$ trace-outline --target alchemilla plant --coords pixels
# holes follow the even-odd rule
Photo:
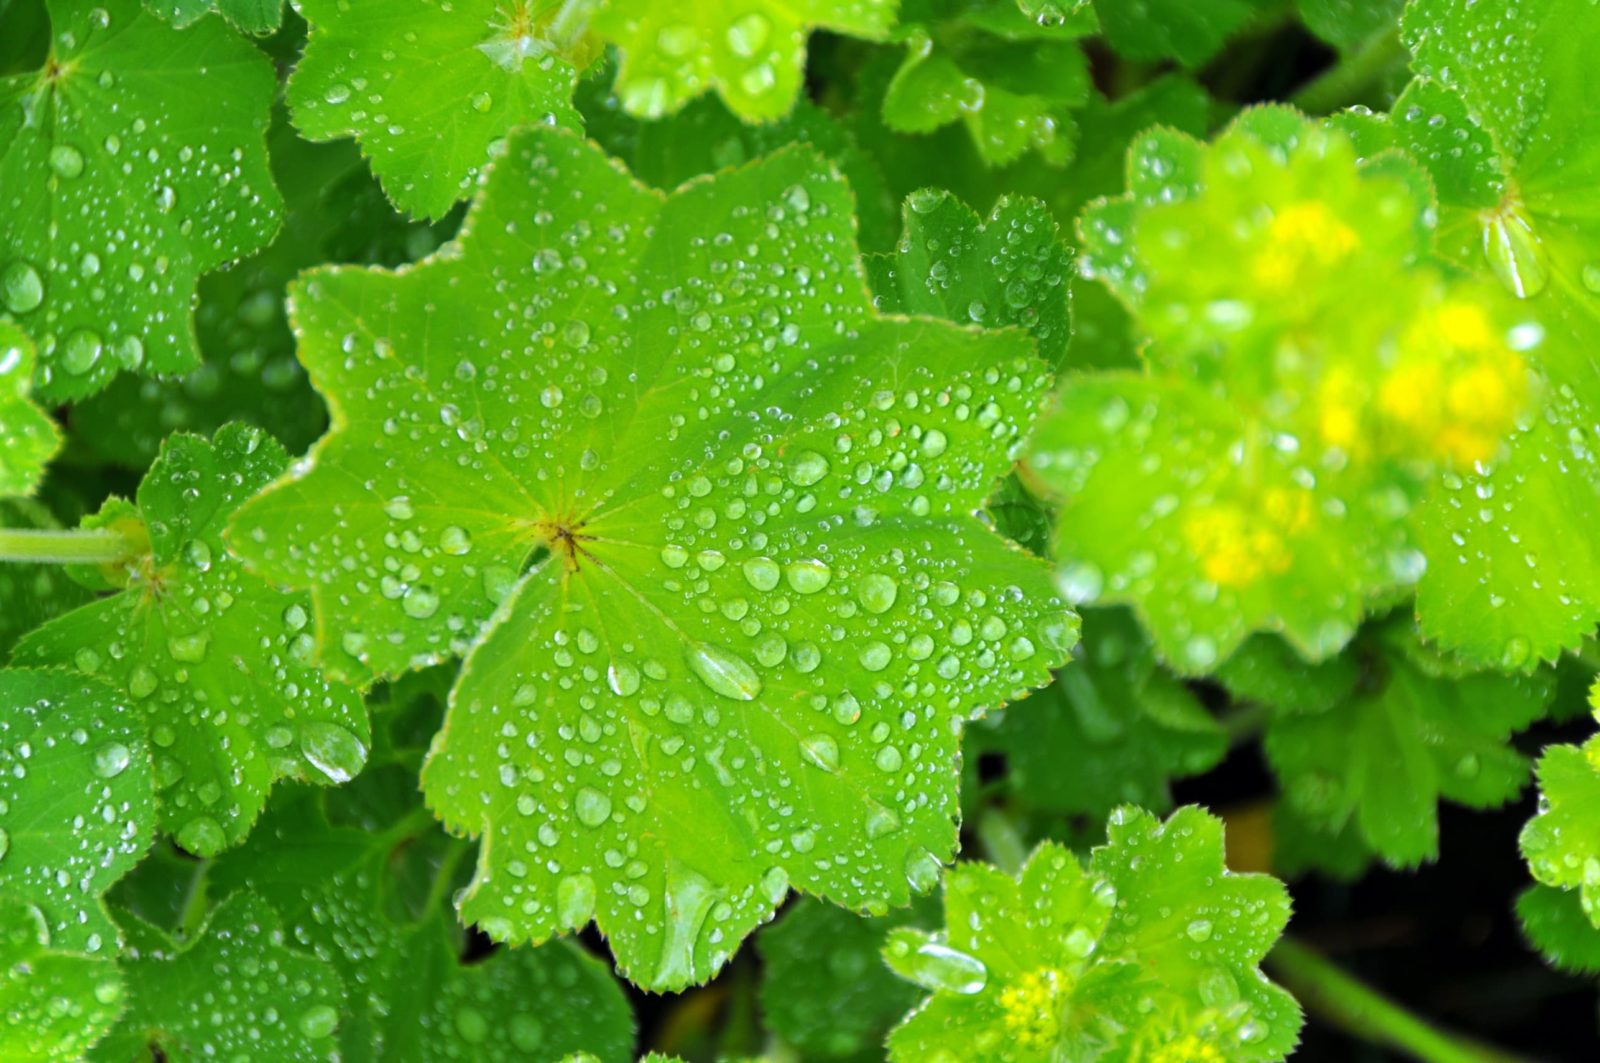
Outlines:
[[[829,0],[690,4],[619,0],[0,0],[0,955],[0,1060],[891,1060],[897,1063],[1210,1063],[1351,1058],[1358,1039],[1421,1061],[1593,1057],[1589,976],[1600,969],[1600,739],[1583,723],[1600,616],[1600,123],[1600,11],[1591,0]],[[1484,984],[1517,1003],[1483,1008]]]

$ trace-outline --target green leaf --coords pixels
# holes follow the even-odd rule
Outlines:
[[[1579,974],[1600,973],[1600,929],[1589,921],[1577,894],[1545,885],[1534,885],[1517,897],[1516,912],[1525,937],[1557,969]]]
[[[805,144],[833,163],[849,182],[854,196],[860,240],[867,249],[888,249],[898,230],[897,205],[892,201],[876,161],[860,148],[850,130],[832,115],[802,97],[784,118],[761,124],[748,124],[715,97],[699,97],[671,116],[655,121],[641,121],[627,113],[604,75],[582,80],[578,98],[586,134],[627,165],[637,179],[667,192],[701,175],[740,166],[794,144]]]
[[[1133,311],[1149,370],[1068,377],[1055,413],[1042,427],[1029,465],[1063,500],[1056,546],[1073,599],[1134,604],[1164,656],[1185,673],[1208,671],[1255,631],[1278,631],[1307,659],[1325,659],[1347,643],[1364,614],[1391,603],[1447,554],[1421,552],[1412,514],[1423,496],[1473,464],[1491,459],[1534,402],[1525,355],[1529,334],[1524,313],[1485,284],[1453,283],[1424,263],[1427,216],[1422,175],[1392,155],[1363,166],[1353,142],[1284,108],[1259,108],[1245,113],[1209,147],[1160,128],[1137,140],[1129,156],[1129,194],[1092,204],[1080,221],[1086,273],[1103,281]]]
[[[595,149],[556,131],[514,136],[453,251],[403,273],[342,269],[310,273],[293,296],[303,360],[332,408],[334,427],[307,462],[238,514],[232,541],[275,582],[312,587],[328,665],[343,675],[389,674],[471,650],[423,777],[428,803],[452,831],[486,837],[478,871],[460,909],[497,938],[537,942],[596,917],[629,977],[658,989],[706,979],[794,885],[853,908],[904,904],[953,850],[958,722],[1042,682],[1076,638],[1076,621],[1050,589],[1046,570],[972,519],[1029,426],[1049,376],[1021,333],[985,333],[873,314],[854,252],[847,186],[811,153],[796,149],[664,197],[631,181]]]
[[[885,1034],[918,1001],[918,990],[896,976],[881,962],[879,953],[889,932],[900,925],[933,925],[926,902],[879,917],[865,917],[804,898],[756,938],[762,961],[761,1007],[768,1027],[808,1058],[839,1060],[882,1060]]]
[[[867,265],[877,308],[883,312],[924,315],[994,328],[1019,325],[1033,337],[1040,355],[1053,364],[1061,361],[1072,332],[1067,284],[1072,272],[1072,255],[1047,209],[1038,200],[1001,198],[985,222],[948,192],[926,189],[911,194],[903,210],[903,230],[894,255],[870,255]]]
[[[116,1063],[153,1056],[176,1063],[215,1059],[251,1059],[331,1061],[337,1058],[336,1031],[345,993],[336,972],[327,964],[285,947],[279,918],[265,902],[249,894],[237,894],[215,910],[195,938],[179,942],[130,916],[123,916],[128,945],[119,963],[127,984],[127,1009],[109,1036],[87,1055],[89,1060]]]
[[[1214,57],[1229,37],[1242,29],[1275,3],[1271,0],[1094,0],[1106,40],[1123,57],[1141,61],[1174,59],[1186,67],[1198,67]]]
[[[1486,1],[1413,0],[1403,20],[1403,34],[1423,79],[1396,108],[1395,136],[1429,168],[1439,189],[1439,252],[1466,268],[1493,275],[1510,291],[1521,296],[1544,329],[1544,340],[1530,355],[1545,379],[1545,415],[1529,419],[1500,459],[1468,471],[1433,499],[1418,519],[1420,536],[1432,564],[1418,588],[1418,611],[1424,633],[1480,663],[1525,669],[1575,646],[1600,620],[1600,550],[1590,537],[1569,534],[1600,519],[1600,462],[1586,440],[1600,411],[1600,221],[1591,191],[1600,180],[1600,116],[1593,105],[1592,54],[1598,39],[1587,0]]]
[[[33,344],[22,330],[12,323],[0,321],[0,496],[30,496],[37,487],[47,464],[60,448],[60,432],[53,420],[29,399],[36,357]]]
[[[1600,735],[1580,745],[1555,745],[1546,748],[1539,761],[1537,771],[1541,797],[1540,810],[1524,827],[1519,844],[1535,879],[1548,886],[1577,892],[1583,911],[1593,925],[1600,928],[1600,831],[1595,824],[1600,802]]]
[[[209,274],[200,281],[194,322],[205,364],[175,381],[121,376],[105,391],[76,405],[71,416],[76,436],[104,461],[143,469],[154,459],[164,438],[175,430],[209,434],[230,421],[244,421],[268,431],[293,453],[301,452],[326,428],[326,414],[296,359],[284,302],[286,284],[301,270],[333,260],[394,266],[431,252],[453,232],[453,218],[432,226],[408,222],[394,213],[352,143],[316,145],[298,138],[280,108],[269,140],[274,176],[286,202],[284,231],[268,248],[234,268]]]
[[[87,1049],[105,1033],[120,1012],[125,989],[113,960],[103,956],[94,957],[52,947],[46,918],[36,907],[8,896],[0,896],[0,1011],[0,1056],[13,1063],[81,1060]]]
[[[263,247],[278,227],[280,201],[268,170],[264,139],[275,80],[270,62],[219,20],[207,18],[180,32],[151,15],[135,0],[50,0],[52,50],[42,69],[0,78],[0,186],[9,223],[0,230],[0,317],[12,317],[38,344],[37,393],[54,402],[100,391],[122,369],[170,375],[200,364],[189,318],[198,276]]]
[[[1159,811],[1172,807],[1169,780],[1209,771],[1227,751],[1226,733],[1186,686],[1158,665],[1153,647],[1129,612],[1119,609],[1093,609],[1083,613],[1083,641],[1075,659],[1058,672],[1053,686],[974,726],[968,738],[968,753],[996,752],[1006,756],[1002,788],[1033,809],[1064,813],[1091,813],[1101,818],[1119,803],[1134,803]]]
[[[1552,691],[1546,677],[1513,677],[1495,673],[1443,674],[1433,671],[1408,617],[1379,625],[1354,647],[1364,675],[1349,700],[1320,712],[1297,711],[1275,715],[1268,727],[1263,746],[1295,814],[1325,833],[1336,833],[1353,823],[1362,839],[1391,866],[1411,867],[1436,857],[1438,845],[1437,803],[1444,798],[1478,809],[1499,806],[1517,795],[1528,780],[1528,760],[1509,745],[1508,738],[1541,715]]]
[[[336,970],[351,990],[351,1012],[341,1026],[342,1059],[436,1060],[452,1057],[465,1047],[478,1058],[543,1061],[583,1047],[608,1060],[630,1059],[634,1028],[627,1002],[606,967],[577,947],[560,941],[534,949],[499,949],[469,964],[463,961],[464,938],[444,902],[468,846],[445,837],[416,801],[415,773],[397,772],[406,783],[397,813],[349,825],[330,825],[317,791],[290,786],[280,793],[246,845],[223,856],[211,870],[210,885],[220,894],[248,889],[266,899],[283,918],[288,936]],[[370,788],[375,779],[365,775],[356,785]]]
[[[55,949],[110,955],[116,951],[117,932],[101,902],[101,895],[137,863],[151,843],[156,815],[149,748],[140,721],[121,695],[96,680],[52,671],[0,669],[0,886],[0,894],[36,906],[43,916],[50,946]]]
[[[961,864],[945,877],[945,934],[896,930],[883,951],[894,970],[933,993],[889,1038],[891,1060],[982,1058],[1004,1063],[1066,1059],[1282,1060],[1296,1043],[1301,1014],[1291,996],[1262,977],[1257,966],[1289,919],[1289,898],[1279,882],[1262,874],[1235,875],[1223,867],[1222,822],[1192,806],[1178,810],[1164,823],[1137,809],[1121,808],[1110,817],[1108,844],[1095,850],[1086,869],[1068,849],[1050,841],[1037,848],[1016,880],[985,864]]]
[[[449,4],[410,4],[398,12],[389,0],[304,0],[297,7],[311,25],[308,43],[286,90],[296,126],[307,138],[319,141],[355,136],[387,193],[399,208],[414,216],[438,218],[471,193],[482,169],[513,128],[537,123],[579,128],[579,118],[570,101],[577,73],[592,60],[596,50],[570,0],[457,0]]]
[[[346,781],[360,770],[366,754],[368,724],[356,690],[325,678],[313,664],[314,646],[308,595],[278,591],[244,570],[222,542],[223,527],[239,503],[283,470],[287,460],[280,446],[256,429],[237,425],[220,429],[214,443],[193,436],[172,436],[138,489],[136,510],[115,499],[103,514],[134,522],[128,533],[148,536],[149,550],[129,565],[124,590],[55,619],[24,637],[14,653],[18,663],[66,665],[105,678],[129,694],[148,723],[162,805],[161,822],[189,851],[208,856],[245,837],[275,779],[294,776],[331,784]]]
[[[904,0],[895,37],[906,42],[907,55],[888,86],[883,105],[884,121],[896,131],[921,134],[961,121],[987,164],[1006,165],[1032,149],[1057,166],[1070,159],[1075,128],[1070,112],[1084,103],[1091,92],[1087,59],[1076,40],[1098,28],[1092,9],[1082,5],[1060,19],[1029,18],[1013,0]]]
[[[275,32],[282,23],[283,0],[143,0],[146,9],[180,28],[186,27],[209,13],[215,12],[242,31],[250,34],[261,35]]]
[[[895,21],[896,0],[806,0],[802,3],[755,0],[740,4],[704,3],[669,5],[646,0],[613,0],[594,16],[593,29],[621,50],[617,90],[628,113],[654,119],[676,110],[709,89],[715,89],[733,112],[747,121],[769,121],[782,117],[792,108],[802,83],[807,35],[816,28],[868,39],[882,39]]]

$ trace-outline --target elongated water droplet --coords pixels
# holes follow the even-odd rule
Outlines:
[[[334,783],[345,783],[359,773],[365,762],[367,751],[362,741],[349,731],[337,725],[320,721],[304,725],[301,735],[301,751],[308,761]]]
[[[1484,252],[1492,271],[1506,289],[1519,298],[1530,298],[1543,290],[1549,280],[1543,245],[1519,204],[1511,204],[1503,207],[1484,222],[1483,229]]]
[[[693,646],[687,653],[687,661],[691,669],[702,682],[713,691],[725,697],[741,701],[752,701],[762,691],[762,682],[754,667],[741,657],[726,648],[711,643],[701,643]]]

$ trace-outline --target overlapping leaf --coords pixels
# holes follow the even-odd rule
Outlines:
[[[917,1002],[918,990],[893,974],[883,963],[879,954],[887,935],[896,927],[908,925],[931,926],[932,905],[927,902],[878,917],[865,917],[803,898],[756,939],[763,962],[761,1005],[766,1025],[807,1058],[838,1060],[882,1060],[885,1035]]]
[[[772,120],[784,116],[794,104],[802,83],[807,36],[817,28],[869,39],[881,39],[895,22],[896,0],[721,0],[673,5],[644,0],[612,0],[594,16],[594,30],[618,46],[622,55],[616,89],[629,113],[646,118],[662,117],[708,90],[715,89],[734,112],[746,120]]]
[[[156,816],[149,748],[141,722],[125,697],[98,681],[57,671],[0,668],[0,895],[35,908],[43,921],[44,938],[29,939],[49,948],[107,956],[117,951],[117,931],[101,904],[101,894],[135,865],[151,843]]]
[[[1146,61],[1171,58],[1188,67],[1199,66],[1213,57],[1230,36],[1244,28],[1272,5],[1271,0],[1093,0],[1107,40],[1119,53],[1131,59]],[[1074,0],[1073,6],[1083,7],[1089,0]]]
[[[664,197],[638,185],[575,137],[540,131],[512,138],[454,252],[397,274],[341,268],[310,274],[293,296],[303,359],[334,413],[334,429],[305,464],[238,515],[231,540],[272,579],[313,589],[327,665],[344,675],[389,674],[472,649],[423,777],[428,801],[451,830],[485,837],[477,875],[462,898],[462,914],[500,938],[537,941],[596,918],[630,977],[661,989],[707,978],[794,885],[848,906],[903,904],[954,849],[956,725],[1042,681],[1076,637],[1076,621],[1050,590],[1041,566],[972,519],[1030,423],[1048,375],[1020,332],[988,334],[873,314],[853,251],[848,189],[811,154],[798,149]]]
[[[1593,105],[1591,59],[1600,31],[1586,0],[1482,0],[1414,0],[1405,14],[1404,31],[1419,77],[1400,99],[1387,123],[1357,117],[1347,122],[1374,147],[1396,143],[1429,168],[1439,199],[1438,254],[1467,269],[1491,275],[1522,298],[1546,335],[1529,357],[1546,380],[1544,414],[1522,422],[1506,453],[1447,481],[1417,516],[1418,536],[1431,564],[1418,586],[1418,610],[1424,633],[1481,663],[1524,669],[1573,647],[1600,621],[1600,551],[1589,536],[1569,534],[1600,519],[1600,471],[1590,438],[1600,406],[1600,228],[1592,191],[1600,180],[1600,113]]]
[[[35,353],[31,340],[16,325],[0,320],[0,497],[32,495],[42,477],[45,465],[61,446],[60,433],[53,420],[32,402],[30,396],[34,371]]]
[[[1541,797],[1540,812],[1524,827],[1520,847],[1536,880],[1548,886],[1575,891],[1590,922],[1600,928],[1600,822],[1600,735],[1580,745],[1557,745],[1548,747],[1540,758],[1537,770]]]
[[[1072,334],[1067,284],[1072,272],[1072,251],[1062,241],[1057,225],[1041,202],[1027,199],[1001,199],[984,221],[950,194],[927,189],[912,193],[905,206],[901,236],[893,256],[875,255],[866,260],[877,307],[884,312],[918,314],[989,327],[1020,326],[1034,338],[1040,355],[1051,363],[1060,362]]]
[[[214,444],[193,436],[173,436],[139,487],[136,507],[115,499],[89,525],[114,527],[150,544],[120,575],[126,589],[57,618],[25,636],[14,652],[19,663],[63,665],[102,677],[126,692],[149,725],[163,825],[193,852],[208,855],[244,838],[275,780],[286,776],[342,783],[358,772],[365,758],[368,728],[356,690],[325,679],[313,664],[314,642],[308,596],[278,591],[244,570],[222,543],[223,527],[239,503],[284,469],[287,459],[278,443],[254,428],[235,425],[219,430]]]
[[[280,201],[269,174],[264,139],[276,79],[267,59],[218,19],[202,19],[187,30],[175,30],[132,0],[50,0],[51,50],[41,70],[0,77],[0,207],[8,221],[0,230],[0,318],[14,319],[38,345],[37,392],[50,400],[76,399],[101,389],[122,369],[170,375],[200,364],[189,317],[198,276],[262,247],[277,229]]]
[[[217,907],[195,938],[179,943],[131,916],[122,917],[127,946],[119,963],[126,981],[126,1010],[112,1031],[85,1058],[100,1063],[120,1063],[153,1055],[175,1063],[217,1059],[253,1059],[331,1061],[338,1058],[336,1033],[345,992],[333,967],[285,946],[279,918],[265,902],[249,894],[238,894]]]
[[[395,214],[351,143],[311,144],[297,137],[281,109],[269,140],[275,179],[285,199],[284,231],[265,251],[229,270],[209,274],[200,281],[194,323],[205,363],[176,381],[122,376],[105,391],[75,405],[71,418],[80,438],[104,460],[143,469],[155,458],[162,440],[175,430],[209,434],[229,421],[244,421],[268,431],[294,454],[304,450],[326,427],[326,414],[297,361],[284,303],[286,285],[300,270],[332,260],[394,266],[432,251],[453,231],[452,218],[432,226],[407,222]]]
[[[1032,149],[1057,166],[1071,158],[1076,129],[1070,112],[1083,104],[1091,93],[1087,58],[1076,41],[1098,28],[1093,10],[1082,4],[1058,19],[1028,17],[1013,0],[904,0],[896,36],[906,42],[907,55],[888,87],[883,105],[884,121],[897,131],[921,134],[961,121],[985,162],[1004,166]]]
[[[77,1060],[111,1026],[121,1009],[125,990],[113,960],[104,954],[96,956],[53,948],[46,918],[39,909],[13,897],[0,895],[0,1057],[15,1063]]]
[[[388,0],[308,0],[298,7],[311,26],[308,44],[286,90],[297,128],[311,140],[355,136],[388,194],[400,208],[415,216],[438,218],[470,193],[482,168],[513,127],[545,123],[577,128],[579,119],[571,101],[576,76],[598,52],[584,25],[582,6],[569,0],[455,0],[449,3],[413,3],[398,9]]]
[[[214,11],[242,31],[253,34],[266,34],[277,30],[282,22],[283,0],[144,0],[145,8],[179,27],[185,27]]]
[[[1054,685],[976,726],[969,733],[968,752],[993,752],[1005,755],[1004,789],[1033,809],[1104,816],[1120,803],[1133,803],[1157,811],[1171,807],[1169,780],[1208,771],[1227,751],[1227,738],[1221,727],[1186,686],[1158,665],[1153,647],[1130,614],[1121,609],[1085,610],[1083,641],[1075,659],[1058,672]]]
[[[1516,909],[1519,922],[1528,941],[1559,969],[1576,973],[1590,974],[1600,971],[1600,929],[1589,920],[1578,894],[1544,885],[1534,885],[1517,898]]]
[[[1348,697],[1330,705],[1292,707],[1273,716],[1263,744],[1301,828],[1336,836],[1353,827],[1359,839],[1390,864],[1408,868],[1438,855],[1437,803],[1444,798],[1476,808],[1498,807],[1516,795],[1528,779],[1529,761],[1508,744],[1511,735],[1541,716],[1551,688],[1545,677],[1512,677],[1493,672],[1473,673],[1445,663],[1418,644],[1408,617],[1383,623],[1356,643],[1353,652],[1363,674]]]
[[[1432,559],[1420,551],[1411,519],[1418,498],[1455,471],[1492,458],[1537,398],[1523,351],[1539,339],[1522,315],[1481,286],[1460,287],[1415,260],[1426,251],[1426,206],[1416,171],[1387,159],[1360,168],[1352,142],[1285,109],[1258,109],[1243,116],[1209,148],[1161,129],[1140,138],[1130,157],[1130,193],[1092,206],[1081,223],[1088,269],[1129,305],[1146,340],[1147,373],[1099,373],[1070,378],[1033,451],[1031,467],[1064,498],[1057,538],[1065,585],[1076,600],[1125,601],[1136,606],[1164,655],[1183,671],[1208,671],[1257,629],[1279,631],[1306,657],[1319,660],[1342,648],[1367,610],[1412,586]]]
[[[1143,1059],[1206,1061],[1282,1060],[1296,1043],[1301,1015],[1291,996],[1262,977],[1256,965],[1282,931],[1290,910],[1283,886],[1265,875],[1235,875],[1223,866],[1221,823],[1196,807],[1185,807],[1164,822],[1133,808],[1112,813],[1107,845],[1095,850],[1086,869],[1068,849],[1051,842],[1038,847],[1016,879],[983,864],[963,864],[947,875],[945,885],[946,930],[941,936],[905,929],[893,931],[883,953],[893,969],[934,993],[889,1038],[891,1060],[984,1058],[1001,1063]]]

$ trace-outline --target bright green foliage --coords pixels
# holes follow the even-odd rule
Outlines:
[[[141,723],[125,698],[98,681],[59,672],[4,668],[0,673],[0,895],[34,906],[42,915],[48,944],[55,949],[109,955],[116,953],[117,933],[99,898],[111,884],[132,869],[150,845],[156,817],[149,750]]]
[[[1517,898],[1516,911],[1526,939],[1559,969],[1584,974],[1600,973],[1600,928],[1590,922],[1577,893],[1543,885],[1534,885]]]
[[[14,318],[39,345],[38,394],[53,400],[79,398],[101,389],[122,369],[172,374],[199,364],[189,313],[198,276],[262,247],[278,228],[279,200],[268,170],[264,139],[274,84],[270,62],[218,19],[203,19],[185,31],[175,30],[132,0],[50,0],[51,50],[43,69],[0,78],[0,249],[0,318]]]
[[[110,1034],[86,1057],[96,1063],[117,1063],[149,1057],[154,1047],[171,1063],[194,1063],[214,1059],[331,1061],[337,1058],[337,1029],[343,1005],[343,987],[331,966],[285,946],[278,916],[259,898],[242,892],[217,907],[195,938],[180,943],[129,915],[122,919],[127,942],[120,965],[126,981],[126,1010]]]
[[[1032,336],[1040,355],[1052,364],[1061,361],[1071,334],[1067,283],[1071,275],[1072,257],[1048,211],[1037,200],[1001,199],[984,222],[950,193],[928,189],[912,193],[904,206],[902,235],[893,256],[875,254],[866,261],[877,308],[882,312],[924,315],[993,328],[1019,325]]]
[[[286,91],[297,128],[312,141],[355,136],[386,191],[399,208],[415,216],[437,218],[470,194],[484,165],[514,127],[535,124],[579,125],[571,100],[576,75],[597,53],[572,0],[455,0],[449,3],[407,3],[397,10],[392,0],[305,0],[298,7],[312,26],[308,44]]]
[[[1520,847],[1536,880],[1549,886],[1577,891],[1585,914],[1596,927],[1600,927],[1600,826],[1596,822],[1600,817],[1600,735],[1580,745],[1557,745],[1546,748],[1539,761],[1537,771],[1541,796],[1541,810],[1523,829]]]
[[[1353,652],[1363,675],[1350,697],[1331,707],[1281,710],[1270,723],[1263,743],[1269,760],[1281,779],[1286,801],[1310,826],[1333,835],[1353,823],[1365,843],[1390,865],[1407,868],[1436,857],[1438,844],[1437,802],[1444,798],[1479,809],[1499,806],[1514,797],[1528,781],[1528,760],[1507,743],[1510,736],[1542,715],[1551,688],[1543,676],[1528,678],[1492,673],[1463,673],[1418,643],[1409,617],[1380,624],[1356,643]]]
[[[295,296],[303,357],[334,411],[334,429],[311,461],[239,514],[233,542],[276,580],[312,586],[330,665],[347,674],[390,674],[467,648],[498,605],[495,627],[471,652],[423,778],[429,803],[452,830],[487,837],[462,913],[500,938],[538,941],[596,917],[631,978],[664,989],[707,978],[794,885],[856,908],[904,903],[954,849],[956,722],[1042,682],[1077,634],[1040,566],[971,519],[1031,420],[1047,376],[1019,333],[993,335],[872,315],[851,242],[847,188],[809,153],[796,150],[664,198],[636,184],[577,139],[546,132],[516,138],[469,220],[460,251],[401,274],[345,270],[314,273]],[[898,691],[915,689],[926,712],[909,712]]]
[[[1130,193],[1092,205],[1081,222],[1088,270],[1127,303],[1146,338],[1147,373],[1101,373],[1068,378],[1055,413],[1041,429],[1030,463],[1046,483],[1067,498],[1057,530],[1064,585],[1073,601],[1124,601],[1135,605],[1165,656],[1184,672],[1206,672],[1255,630],[1279,630],[1306,658],[1321,659],[1341,649],[1368,608],[1413,585],[1427,566],[1407,520],[1422,493],[1449,471],[1490,459],[1533,400],[1522,353],[1535,334],[1481,286],[1457,287],[1413,260],[1426,248],[1420,175],[1392,161],[1359,168],[1351,141],[1283,109],[1250,110],[1209,148],[1159,128],[1139,139],[1129,158]]]
[[[143,0],[145,8],[181,28],[187,26],[211,12],[215,12],[242,31],[251,34],[267,34],[278,29],[282,20],[283,0]]]
[[[918,1002],[918,990],[890,972],[878,955],[891,929],[907,925],[931,925],[932,904],[925,902],[878,917],[863,917],[804,897],[756,939],[763,962],[761,1004],[764,1017],[770,1028],[807,1058],[838,1060],[882,1060],[884,1035]]]
[[[61,446],[60,434],[54,422],[30,400],[35,360],[34,345],[24,332],[12,323],[0,321],[0,497],[31,495],[38,485],[45,465]]]
[[[1273,6],[1273,0],[1093,0],[1107,40],[1121,55],[1138,60],[1175,59],[1186,67],[1199,66],[1214,56],[1228,37],[1245,27],[1262,12]],[[1090,0],[1069,0],[1068,6],[1084,7]]]
[[[741,166],[794,144],[805,144],[834,164],[848,181],[854,196],[859,238],[865,249],[885,249],[893,244],[898,231],[897,203],[892,201],[876,161],[859,146],[851,133],[839,120],[802,97],[782,120],[758,124],[745,123],[716,97],[700,97],[672,115],[656,121],[641,121],[626,113],[619,98],[611,91],[598,91],[603,77],[584,79],[578,96],[586,135],[599,143],[608,153],[624,161],[637,179],[667,192],[700,175]]]
[[[1600,111],[1594,106],[1593,55],[1599,37],[1589,0],[1481,0],[1413,0],[1403,26],[1420,80],[1396,106],[1392,135],[1428,167],[1439,190],[1439,253],[1460,265],[1495,276],[1535,314],[1547,334],[1532,359],[1545,379],[1545,415],[1529,419],[1501,458],[1452,481],[1420,516],[1419,531],[1431,565],[1420,585],[1418,606],[1424,633],[1485,664],[1530,667],[1576,645],[1600,620],[1600,551],[1592,536],[1572,533],[1600,521],[1600,464],[1586,439],[1600,413],[1600,223],[1592,193],[1600,177]]]
[[[297,138],[281,109],[269,140],[274,176],[286,202],[284,229],[266,250],[229,270],[209,274],[201,280],[194,324],[205,363],[176,381],[123,375],[102,392],[74,406],[73,423],[97,428],[83,440],[107,461],[144,467],[156,457],[162,439],[175,430],[209,434],[231,420],[244,421],[265,429],[294,453],[304,450],[326,427],[326,413],[294,356],[294,342],[284,307],[285,286],[300,270],[332,260],[396,266],[434,250],[454,229],[448,220],[437,225],[409,224],[393,212],[353,144],[341,141],[319,146]]]
[[[89,1046],[106,1032],[121,1009],[124,988],[113,960],[104,956],[91,956],[52,947],[46,918],[38,908],[9,896],[0,896],[0,1005],[0,1057],[12,1063],[79,1060]]]
[[[611,0],[594,16],[593,29],[620,49],[621,61],[616,89],[628,113],[649,119],[665,116],[713,87],[734,113],[749,121],[768,121],[784,117],[793,106],[802,83],[807,36],[814,27],[871,39],[881,39],[895,22],[896,0],[698,0],[691,4],[668,4],[650,0]]]
[[[961,120],[983,159],[991,165],[1006,165],[1031,149],[1052,163],[1063,164],[1072,154],[1075,127],[1069,112],[1085,103],[1091,90],[1087,60],[1076,40],[1098,28],[1092,9],[1080,6],[1068,17],[1042,20],[1026,15],[1013,0],[903,0],[896,36],[906,42],[907,56],[890,83],[883,104],[884,122],[896,131],[921,134]]]
[[[108,679],[128,695],[149,724],[163,825],[190,851],[208,856],[245,837],[273,781],[285,776],[343,783],[359,771],[366,756],[367,722],[356,691],[326,678],[314,666],[314,632],[308,595],[280,592],[244,570],[222,541],[223,527],[239,504],[285,468],[286,457],[278,444],[255,428],[235,425],[219,430],[214,444],[193,436],[172,436],[138,489],[136,508],[116,499],[88,524],[115,527],[150,544],[118,577],[126,589],[51,621],[24,637],[14,652],[18,663],[62,665]]]
[[[260,894],[283,917],[289,937],[337,970],[351,991],[353,1009],[341,1028],[342,1058],[427,1061],[452,1059],[547,1060],[579,1047],[592,1050],[608,1061],[628,1058],[633,1026],[626,1001],[603,965],[562,941],[533,949],[500,949],[470,966],[461,962],[462,934],[446,904],[466,845],[446,838],[423,808],[402,806],[398,813],[346,826],[329,824],[317,790],[285,788],[244,847],[225,856],[211,874],[211,889],[223,895],[242,888]],[[415,794],[415,777],[409,775],[400,793]]]
[[[998,752],[1005,756],[1004,788],[1032,809],[1103,816],[1119,803],[1134,803],[1158,811],[1172,807],[1168,780],[1201,773],[1216,765],[1227,750],[1227,735],[1186,686],[1158,665],[1153,647],[1129,612],[1119,609],[1085,610],[1082,643],[1077,657],[1057,673],[1055,684],[974,727],[969,734],[968,752]]]
[[[1296,1042],[1301,1017],[1292,997],[1263,978],[1256,965],[1282,931],[1290,912],[1282,885],[1267,876],[1230,874],[1223,865],[1221,822],[1195,807],[1185,807],[1164,822],[1130,807],[1112,813],[1106,845],[1094,851],[1086,869],[1070,851],[1052,842],[1039,846],[1015,880],[986,864],[962,864],[945,877],[945,934],[896,929],[884,949],[885,960],[899,973],[934,993],[889,1037],[890,1059],[927,1063],[979,1058],[1004,1063],[1057,1060],[1146,1060],[1162,1063],[1283,1059]]]

